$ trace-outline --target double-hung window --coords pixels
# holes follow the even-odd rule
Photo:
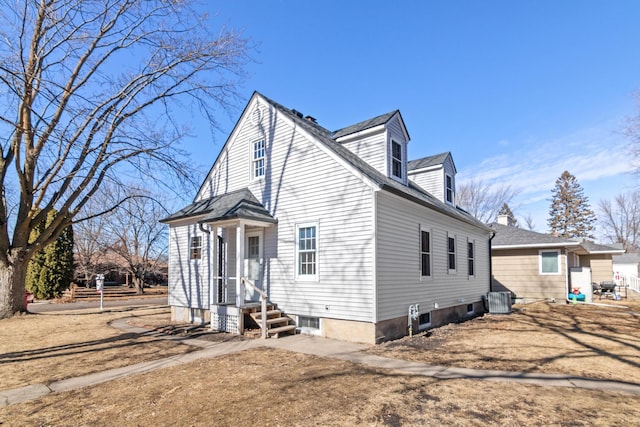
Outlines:
[[[425,230],[420,230],[420,237],[421,275],[423,277],[431,277],[431,251],[430,232]]]
[[[455,200],[454,189],[453,177],[451,175],[447,174],[445,176],[445,192],[446,202],[453,205]]]
[[[448,237],[447,240],[448,267],[448,268],[450,272],[454,272],[456,269],[456,246],[455,237]]]
[[[474,276],[475,274],[475,253],[474,242],[470,241],[468,243],[467,241],[468,257],[468,275],[470,276]]]
[[[263,139],[252,142],[252,178],[256,179],[264,176],[265,172],[265,140]]]
[[[189,253],[190,260],[197,260],[201,259],[202,255],[202,236],[192,236],[190,240]]]
[[[391,149],[392,165],[391,163],[392,171],[392,175],[400,180],[404,179],[403,172],[403,164],[402,145],[392,140],[391,143]]]
[[[540,274],[545,275],[549,275],[560,274],[560,250],[542,250],[539,253],[540,264],[539,262],[540,270]]]
[[[318,267],[317,262],[317,225],[301,225],[297,227],[297,278],[304,278],[313,279],[317,277],[317,271]]]

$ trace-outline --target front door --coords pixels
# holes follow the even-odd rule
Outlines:
[[[250,280],[260,289],[262,289],[262,275],[263,253],[263,233],[261,232],[249,232],[246,234],[245,249],[245,270],[246,277]],[[249,287],[246,291],[250,301],[259,301],[259,294]]]

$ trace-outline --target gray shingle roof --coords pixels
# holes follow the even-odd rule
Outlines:
[[[240,190],[215,196],[210,198],[193,203],[175,213],[159,221],[165,223],[180,219],[198,216],[204,216],[199,221],[200,223],[228,219],[250,219],[273,223],[277,222],[255,197],[249,189],[245,188]]]
[[[409,161],[407,167],[409,171],[422,169],[425,168],[441,164],[445,161],[448,156],[450,156],[450,152],[445,152],[443,153],[418,159]]]
[[[330,136],[334,139],[336,139],[355,133],[378,126],[386,123],[400,110],[395,110],[390,112],[349,126],[338,130],[333,132]]]
[[[625,264],[636,264],[640,263],[640,253],[624,253],[626,254],[614,255],[612,258],[614,263]]]
[[[423,205],[484,229],[489,230],[485,225],[463,210],[451,206],[441,201],[411,182],[406,186],[399,182],[384,175],[341,144],[334,140],[334,134],[316,123],[305,119],[286,107],[260,94],[270,104],[300,127],[313,136],[321,143],[346,161],[376,184],[389,191]]]
[[[495,230],[496,234],[492,241],[492,248],[498,248],[501,246],[506,246],[510,247],[517,246],[539,247],[550,246],[578,246],[580,242],[561,238],[550,234],[540,233],[511,226],[507,226],[496,223],[492,223],[488,226]]]
[[[578,253],[585,252],[590,254],[601,253],[620,253],[623,249],[615,246],[599,244],[585,240],[574,240],[561,238],[550,234],[540,233],[511,226],[507,226],[496,223],[492,223],[488,225],[495,230],[496,234],[492,241],[492,249],[524,247],[564,247],[579,248]]]

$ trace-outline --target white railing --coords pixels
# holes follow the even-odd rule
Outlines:
[[[621,274],[620,279],[619,279],[622,285],[627,287],[627,288],[640,293],[640,278],[634,275],[626,275],[622,276]]]
[[[261,306],[261,327],[262,331],[261,336],[263,339],[267,339],[267,303],[268,297],[266,293],[262,290],[257,287],[252,281],[245,277],[241,277],[241,282],[243,285],[247,285],[253,289],[260,294]]]

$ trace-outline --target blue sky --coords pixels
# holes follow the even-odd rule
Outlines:
[[[240,30],[257,45],[241,92],[246,101],[255,89],[284,105],[315,117],[322,126],[332,130],[399,108],[410,133],[409,158],[413,159],[451,150],[458,170],[458,181],[476,178],[489,183],[508,183],[522,191],[511,205],[517,216],[532,215],[537,231],[546,231],[549,201],[555,181],[565,169],[575,175],[595,209],[598,201],[629,189],[638,182],[628,173],[634,165],[625,151],[628,142],[621,133],[625,119],[637,110],[632,94],[640,89],[640,1],[328,1],[239,1],[205,2],[211,16],[212,31],[222,24]],[[231,118],[220,115],[223,131],[212,139],[207,127],[196,122],[197,138],[187,147],[206,169],[212,164],[241,110]]]

